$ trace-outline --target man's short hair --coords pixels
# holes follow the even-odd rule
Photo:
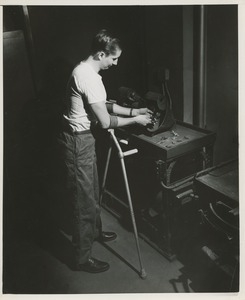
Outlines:
[[[119,39],[112,36],[106,29],[102,29],[96,34],[92,42],[91,49],[91,54],[94,55],[100,51],[104,51],[107,56],[111,54],[115,54],[118,49],[121,50],[120,40]]]

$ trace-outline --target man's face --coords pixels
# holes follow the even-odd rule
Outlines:
[[[101,58],[101,65],[100,69],[103,70],[109,69],[111,66],[116,65],[117,65],[119,57],[120,57],[122,51],[118,49],[115,54],[109,54],[107,57],[104,52],[102,53]]]

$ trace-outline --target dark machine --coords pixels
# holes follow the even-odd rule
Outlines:
[[[194,193],[193,180],[197,173],[208,168],[213,165],[213,148],[216,136],[214,133],[174,119],[170,94],[167,87],[168,73],[165,73],[165,78],[162,84],[162,94],[148,92],[143,99],[129,88],[121,88],[120,92],[119,103],[124,106],[138,108],[145,104],[153,110],[152,124],[147,128],[136,126],[129,126],[115,130],[116,137],[127,142],[122,146],[124,151],[137,148],[137,154],[128,157],[125,162],[139,233],[142,237],[166,257],[171,260],[175,257],[177,250],[189,229],[198,224],[198,216],[197,197]],[[113,157],[109,167],[106,189],[102,201],[102,205],[118,217],[125,226],[130,227],[127,199],[117,156]]]
[[[193,181],[196,174],[200,171],[212,166],[213,160],[213,148],[215,140],[215,134],[211,132],[177,121],[173,130],[162,132],[152,136],[142,133],[132,132],[133,128],[125,128],[116,130],[116,136],[120,139],[127,140],[128,145],[124,146],[125,150],[134,148],[138,149],[138,153],[131,157],[127,158],[126,163],[127,173],[140,235],[165,256],[171,260],[175,257],[175,251],[179,238],[183,238],[183,231],[185,226],[194,222],[197,214],[192,211],[197,211],[196,200],[194,195]],[[127,212],[126,195],[123,187],[121,173],[117,161],[117,156],[111,165],[109,171],[107,189],[107,194],[103,200],[104,206],[118,216],[128,225]]]
[[[219,165],[201,172],[195,179],[194,183],[195,189],[195,193],[199,199],[199,211],[201,222],[200,236],[203,242],[202,250],[209,258],[215,268],[221,270],[226,277],[228,282],[230,282],[230,290],[237,291],[239,290],[239,188],[238,181],[239,183],[238,160],[231,160],[223,163]]]
[[[143,98],[134,90],[131,88],[123,87],[119,88],[118,104],[125,107],[136,108],[147,107],[153,111],[152,119],[152,123],[146,128],[145,133],[152,136],[158,133],[163,132],[172,128],[175,124],[175,120],[172,109],[172,102],[170,94],[167,83],[169,79],[169,70],[164,68],[163,74],[159,74],[157,78],[161,78],[161,87],[162,93],[153,92],[149,91]]]

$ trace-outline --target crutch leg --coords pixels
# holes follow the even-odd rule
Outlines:
[[[101,188],[100,199],[100,204],[101,206],[103,196],[105,189],[106,180],[108,171],[109,164],[112,150],[112,146],[111,144],[108,150],[107,158],[105,168],[102,184]]]
[[[130,211],[133,227],[135,238],[138,255],[139,259],[140,267],[140,276],[143,280],[144,279],[146,278],[146,273],[142,263],[141,254],[139,245],[139,241],[138,237],[137,228],[135,220],[134,212],[132,203],[131,196],[128,183],[126,170],[125,166],[124,159],[122,156],[120,159],[122,167],[124,180],[125,182],[126,189],[129,205]]]

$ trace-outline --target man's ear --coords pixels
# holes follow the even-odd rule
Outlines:
[[[98,51],[98,58],[99,60],[104,58],[106,56],[104,51],[100,51],[99,53]]]

